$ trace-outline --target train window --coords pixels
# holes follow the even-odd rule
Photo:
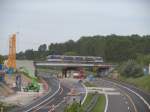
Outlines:
[[[73,60],[73,57],[65,56],[64,55],[64,60]]]
[[[91,57],[86,57],[86,60],[88,61],[92,61],[95,60]]]
[[[78,61],[82,61],[84,59],[81,57],[75,57],[75,60]]]

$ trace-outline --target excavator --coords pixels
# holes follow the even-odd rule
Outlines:
[[[21,67],[20,70],[22,72],[28,77],[33,80],[32,81],[31,83],[27,83],[29,84],[24,88],[23,88],[25,92],[31,91],[35,92],[39,92],[40,88],[40,84],[39,86],[37,77],[34,76],[28,71],[29,70],[24,67]]]

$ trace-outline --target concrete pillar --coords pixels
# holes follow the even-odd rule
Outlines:
[[[62,69],[62,76],[66,78],[67,76],[67,69]]]

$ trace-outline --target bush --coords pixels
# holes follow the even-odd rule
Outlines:
[[[82,107],[79,103],[75,102],[74,103],[70,105],[65,108],[64,112],[83,112],[83,111]]]
[[[123,63],[121,67],[120,66],[120,70],[119,70],[121,75],[127,77],[132,77],[136,78],[144,75],[143,72],[142,68],[138,63],[137,65],[136,61],[132,60],[128,60],[127,62]]]
[[[0,55],[0,64],[3,64],[4,60],[3,56]]]

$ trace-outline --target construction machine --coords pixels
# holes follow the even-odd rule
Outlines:
[[[31,83],[27,83],[29,84],[24,88],[23,88],[25,92],[31,91],[35,92],[39,92],[40,88],[40,85],[38,83],[38,78],[32,75],[34,74],[30,73],[28,69],[24,67],[21,67],[19,71],[23,72],[24,74],[25,75],[31,79],[32,79],[32,82]]]
[[[5,70],[7,74],[12,74],[16,68],[16,34],[14,33],[9,39],[9,51],[8,60],[6,60],[4,64],[6,68],[6,70]]]

